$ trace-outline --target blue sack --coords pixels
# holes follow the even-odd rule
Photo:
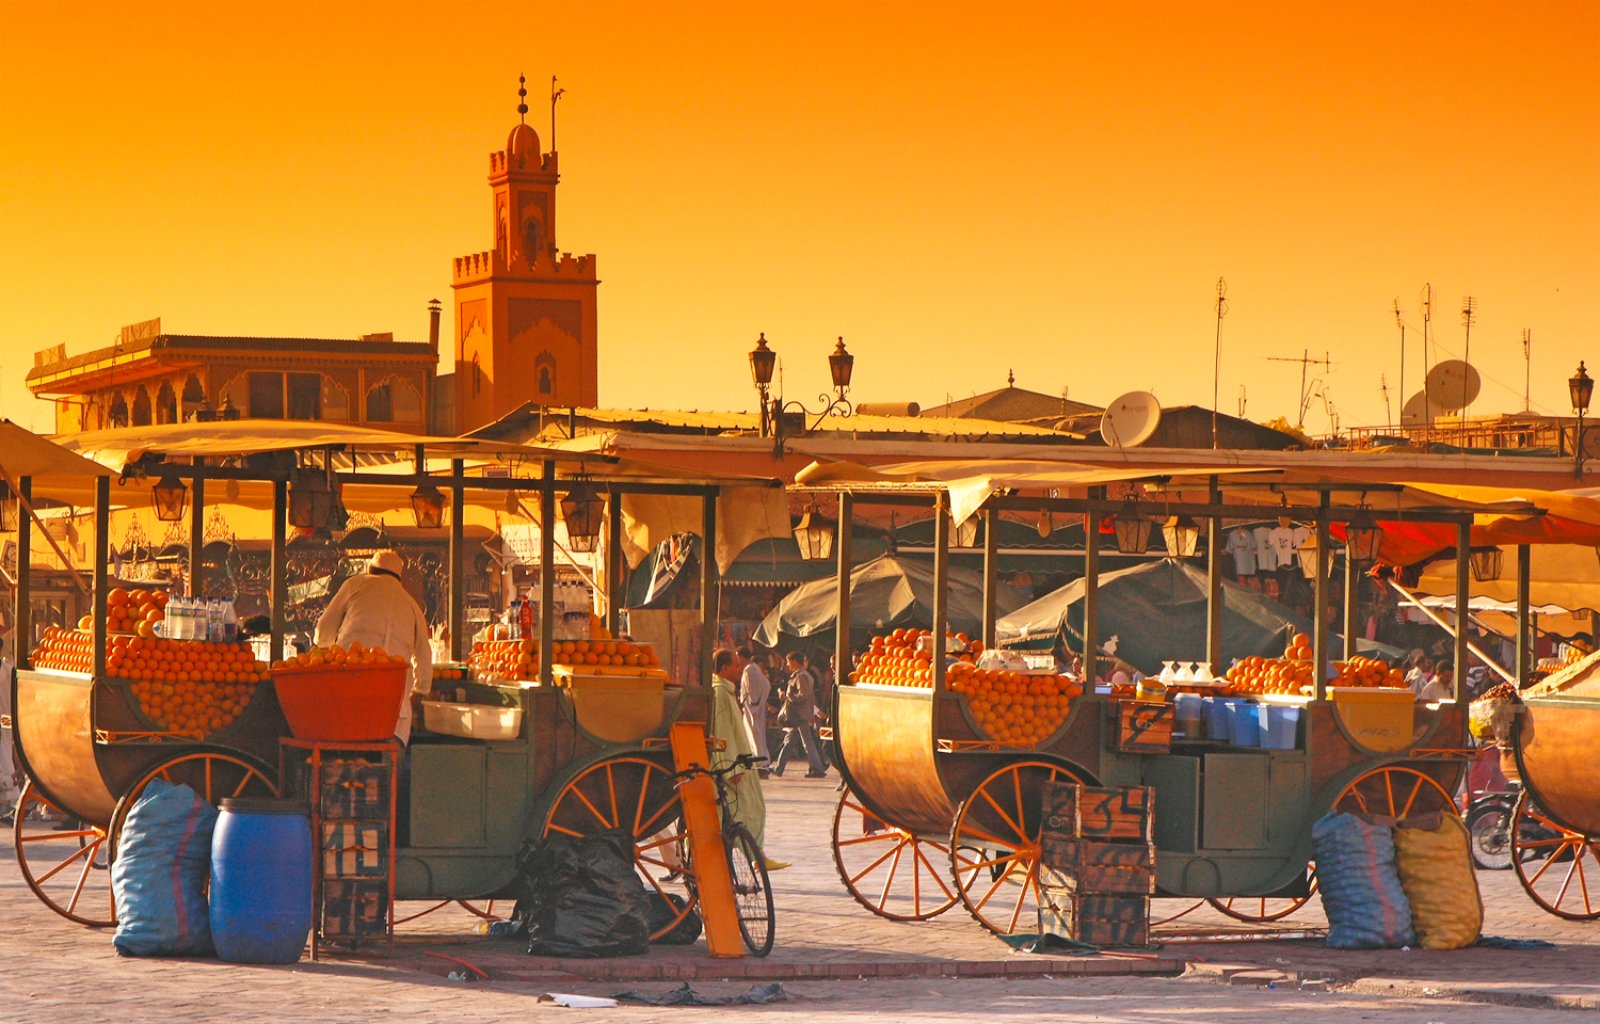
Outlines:
[[[174,785],[158,779],[152,780],[128,812],[119,837],[116,859],[110,869],[117,919],[114,946],[119,954],[132,956],[209,955],[213,952],[206,888],[209,877],[211,837],[219,813],[187,785]]]
[[[1354,814],[1333,812],[1315,822],[1312,831],[1318,886],[1329,925],[1327,943],[1331,948],[1350,949],[1385,948],[1416,945],[1410,905],[1402,888],[1396,864],[1393,828],[1375,825]]]

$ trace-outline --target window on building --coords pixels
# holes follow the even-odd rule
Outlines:
[[[378,423],[420,424],[422,420],[421,402],[417,390],[408,382],[396,376],[390,376],[368,390],[366,398],[366,422]]]
[[[155,423],[160,424],[166,424],[178,422],[178,415],[177,396],[170,382],[166,382],[161,385],[157,395],[155,409]]]
[[[129,411],[128,406],[122,394],[116,393],[106,414],[106,423],[108,427],[119,428],[129,426]]]
[[[346,389],[327,376],[320,376],[320,387],[322,420],[338,422],[348,422],[352,419],[349,395]]]
[[[245,415],[251,418],[285,419],[283,375],[279,373],[263,372],[251,372],[248,376],[248,400]]]
[[[540,367],[538,380],[539,382],[539,393],[543,396],[548,396],[554,393],[553,382],[553,373],[549,367]]]
[[[152,405],[148,389],[141,386],[136,393],[131,412],[131,421],[133,426],[141,426],[150,425],[152,421]]]
[[[287,406],[287,418],[299,420],[320,420],[322,416],[322,375],[315,373],[290,373],[286,376]]]
[[[205,391],[197,375],[191,374],[184,383],[181,399],[182,413],[185,420],[189,419],[206,401]]]

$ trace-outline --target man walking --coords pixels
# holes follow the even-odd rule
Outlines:
[[[742,644],[737,650],[738,657],[744,665],[741,675],[739,697],[754,741],[756,753],[765,761],[770,760],[767,726],[767,709],[771,688],[771,684],[761,663],[753,658],[751,647]],[[769,769],[764,762],[760,770],[760,775],[763,779],[769,775]]]

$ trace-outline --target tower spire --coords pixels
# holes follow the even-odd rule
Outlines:
[[[519,75],[519,87],[518,91],[519,101],[517,108],[519,115],[519,123],[525,124],[525,118],[529,109],[526,103],[527,91],[525,87],[525,75]]]

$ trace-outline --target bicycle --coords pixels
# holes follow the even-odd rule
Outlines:
[[[736,771],[753,769],[766,758],[742,754],[724,768],[712,769],[696,765],[674,774],[679,783],[702,775],[710,777],[714,783],[721,821],[721,831],[738,914],[738,923],[744,943],[751,954],[758,957],[766,957],[774,946],[775,912],[765,855],[747,828],[730,814],[727,776]],[[692,890],[696,888],[696,874],[685,847],[682,858],[686,883]]]

